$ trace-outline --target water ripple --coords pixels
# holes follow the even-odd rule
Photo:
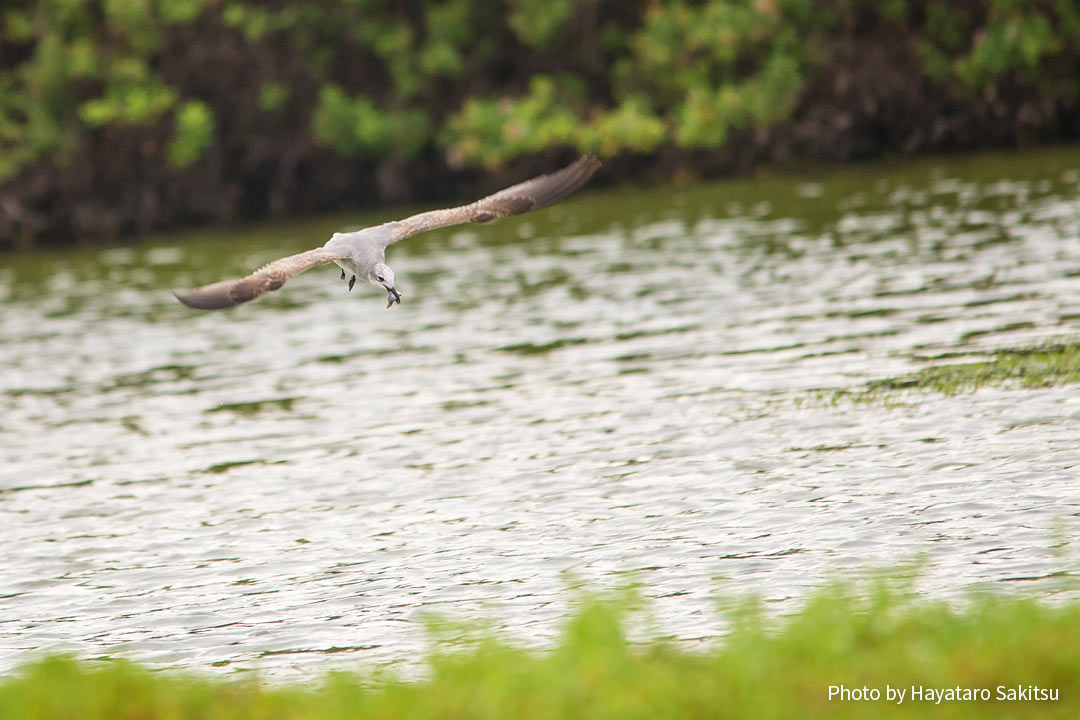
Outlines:
[[[226,314],[192,314],[165,291],[243,270],[302,247],[262,230],[225,241],[216,234],[127,248],[16,257],[0,275],[1,318],[0,517],[6,547],[0,667],[7,670],[32,651],[72,650],[89,655],[121,653],[155,663],[229,669],[259,667],[274,676],[413,658],[424,641],[417,620],[430,612],[492,615],[527,642],[544,642],[565,610],[565,571],[603,585],[630,573],[644,581],[670,634],[691,640],[716,635],[711,599],[718,590],[752,591],[783,608],[829,574],[929,555],[924,590],[942,594],[986,583],[1034,583],[1049,592],[1062,563],[1051,547],[1060,528],[1076,533],[1080,402],[1072,388],[979,390],[971,395],[916,398],[897,407],[802,404],[807,392],[851,388],[943,358],[965,358],[1070,335],[1080,319],[1080,207],[1076,175],[1079,154],[1017,160],[850,172],[813,179],[707,185],[682,193],[628,191],[581,198],[553,213],[462,232],[432,233],[393,250],[406,303],[388,313],[371,293],[347,293],[329,270],[297,277],[287,290]],[[317,234],[288,227],[288,238]]]

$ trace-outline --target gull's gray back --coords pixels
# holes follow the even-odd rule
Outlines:
[[[377,262],[383,262],[385,258],[384,249],[390,242],[392,230],[391,222],[357,231],[342,233],[335,233],[325,245],[326,249],[345,254],[358,272],[362,272]]]

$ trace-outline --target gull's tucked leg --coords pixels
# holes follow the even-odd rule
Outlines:
[[[345,270],[343,268],[341,271],[341,275],[340,279],[343,280],[345,280],[346,276]]]
[[[356,281],[356,276],[354,275],[349,279],[348,290],[351,292]]]

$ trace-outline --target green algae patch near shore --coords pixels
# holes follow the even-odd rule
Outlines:
[[[772,618],[756,602],[737,602],[726,613],[727,636],[704,649],[657,638],[633,641],[647,625],[648,607],[631,610],[625,599],[594,598],[580,602],[552,649],[528,650],[487,630],[435,642],[416,679],[404,679],[388,671],[329,674],[303,684],[268,683],[251,674],[226,679],[152,669],[126,660],[82,660],[56,656],[32,662],[0,682],[0,716],[6,720],[243,718],[247,719],[430,718],[822,718],[887,717],[978,718],[1071,718],[1080,716],[1080,601],[1048,602],[999,594],[976,595],[959,604],[928,600],[883,581],[866,588],[839,583],[817,592],[794,615]]]
[[[996,387],[1016,389],[1035,389],[1076,383],[1080,382],[1080,343],[1057,343],[1025,348],[1005,348],[997,350],[987,359],[978,361],[935,364],[908,374],[870,381],[861,388],[852,390],[817,391],[813,397],[817,401],[831,406],[847,402],[863,404],[880,402],[888,405],[904,403],[911,393],[936,393],[951,395],[974,391],[984,387]]]
[[[1000,349],[989,359],[983,361],[935,365],[908,375],[876,381],[867,385],[870,392],[886,392],[914,388],[949,394],[955,394],[988,386],[1014,387],[1028,389],[1080,382],[1080,344],[1069,343],[1026,348]]]

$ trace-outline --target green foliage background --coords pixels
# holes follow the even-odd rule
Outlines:
[[[885,151],[1075,138],[1080,104],[1080,6],[1071,0],[392,0],[270,0],[9,0],[0,12],[0,198],[0,243],[16,234],[111,232],[197,219],[224,219],[334,207],[361,196],[399,199],[446,194],[445,178],[468,167],[492,170],[530,156],[586,152],[621,158],[661,153],[674,165],[710,172],[747,162],[802,154],[845,158]],[[366,184],[357,175],[381,172],[381,178]]]

